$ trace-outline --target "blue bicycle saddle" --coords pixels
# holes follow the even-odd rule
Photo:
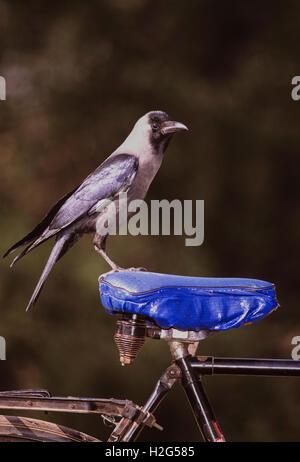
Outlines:
[[[259,280],[240,278],[212,278],[192,277],[127,270],[108,274],[102,280],[100,276],[99,283],[101,302],[109,314],[124,313],[141,314],[161,328],[166,329],[173,327],[177,329],[199,331],[199,330],[222,331],[259,321],[278,306],[274,284]]]

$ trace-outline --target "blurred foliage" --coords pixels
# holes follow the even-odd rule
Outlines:
[[[32,228],[59,197],[70,190],[111,153],[127,134],[137,118],[151,109],[163,109],[190,127],[189,133],[175,138],[168,149],[163,165],[150,190],[148,198],[205,199],[205,243],[199,247],[185,247],[183,237],[113,237],[107,242],[110,253],[122,266],[144,266],[153,271],[205,276],[250,277],[276,282],[281,309],[257,324],[211,337],[200,345],[200,353],[223,356],[290,358],[291,338],[299,333],[299,239],[300,231],[299,188],[300,104],[290,98],[292,76],[299,75],[300,2],[288,0],[266,1],[168,0],[156,2],[150,0],[26,1],[0,0],[0,72],[7,80],[7,102],[0,102],[1,246],[3,252]],[[131,368],[121,368],[112,339],[116,320],[105,313],[99,301],[96,277],[108,268],[93,250],[90,237],[83,238],[54,269],[35,309],[27,314],[24,309],[51,248],[50,242],[38,249],[10,271],[7,260],[0,264],[1,334],[7,341],[7,360],[0,363],[1,389],[46,387],[54,394],[126,398],[143,403],[169,360],[167,344],[148,340],[136,362]],[[298,379],[215,377],[204,380],[226,436],[235,441],[300,440]],[[144,440],[197,441],[198,434],[183,394],[177,386],[158,410],[158,420],[165,428],[164,433],[145,431]],[[94,416],[52,416],[53,420],[102,437],[107,431]]]

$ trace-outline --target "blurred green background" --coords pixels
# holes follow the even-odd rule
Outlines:
[[[269,1],[166,0],[158,2],[148,0],[32,1],[0,1],[0,74],[7,79],[7,101],[0,102],[1,240],[2,252],[34,227],[53,203],[77,184],[119,145],[138,117],[152,109],[162,109],[189,126],[189,133],[175,137],[167,152],[163,165],[152,185],[147,199],[205,199],[205,243],[199,247],[184,247],[184,237],[111,237],[108,241],[110,256],[123,266],[145,266],[152,271],[204,276],[260,278],[276,283],[280,309],[258,324],[220,334],[201,343],[199,353],[220,356],[291,358],[291,337],[300,335],[299,242],[300,227],[299,196],[300,103],[291,99],[291,78],[300,74],[300,2],[287,0]],[[108,268],[93,250],[90,235],[80,241],[54,269],[34,310],[25,314],[25,307],[53,244],[47,243],[10,270],[8,260],[0,263],[1,333],[7,340],[7,361],[0,362],[0,389],[45,387],[55,395],[73,395],[126,398],[143,404],[169,360],[167,344],[148,340],[133,367],[121,368],[113,341],[115,318],[106,314],[99,301],[97,277]],[[249,378],[224,376],[205,379],[206,387],[225,434],[232,441],[300,440],[299,378]],[[177,386],[157,412],[158,420],[165,428],[164,432],[145,431],[142,438],[147,441],[197,441],[199,436],[183,392]],[[62,416],[51,414],[48,418],[103,438],[108,432],[99,418],[94,416]]]

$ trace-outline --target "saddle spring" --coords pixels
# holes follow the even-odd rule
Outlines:
[[[134,360],[144,344],[145,340],[146,332],[146,325],[145,321],[140,317],[135,314],[131,316],[125,315],[117,321],[117,329],[114,338],[120,357],[120,361],[122,366],[132,364]]]

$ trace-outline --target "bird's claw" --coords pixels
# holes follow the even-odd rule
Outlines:
[[[148,271],[146,268],[142,267],[136,267],[138,268],[133,267],[127,268],[117,267],[107,272],[100,275],[98,281],[105,279],[105,277],[116,272],[127,271],[143,271],[147,272]]]
[[[122,271],[126,270],[125,269],[121,267],[117,267],[113,269],[100,275],[98,281],[99,279],[99,281],[103,279],[108,275],[116,272]]]

